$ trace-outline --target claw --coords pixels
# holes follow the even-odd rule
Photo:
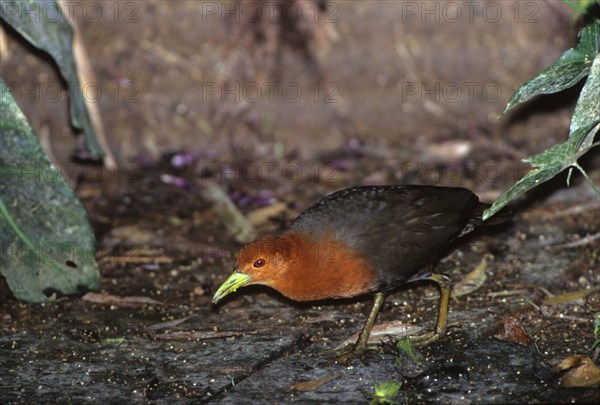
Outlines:
[[[347,366],[355,359],[359,359],[363,364],[363,365],[368,366],[368,363],[366,355],[366,350],[358,351],[353,348],[346,352],[341,352],[334,351],[334,357],[323,364],[327,367],[334,365],[338,365]]]

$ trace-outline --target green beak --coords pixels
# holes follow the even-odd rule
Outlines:
[[[235,269],[233,274],[222,284],[216,292],[212,299],[213,303],[217,303],[219,301],[224,297],[234,292],[239,288],[244,286],[248,284],[251,278],[249,275],[241,273]]]

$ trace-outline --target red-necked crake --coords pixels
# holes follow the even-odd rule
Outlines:
[[[354,356],[362,359],[371,329],[387,292],[401,285],[418,280],[431,280],[439,285],[441,293],[437,322],[434,331],[410,339],[421,345],[431,343],[444,334],[447,324],[448,304],[451,287],[449,276],[431,272],[432,267],[448,244],[483,224],[481,216],[488,204],[481,203],[475,193],[463,188],[407,185],[353,187],[339,191],[321,200],[302,213],[282,236],[268,236],[260,238],[242,248],[237,259],[237,268],[216,292],[213,298],[214,303],[243,286],[257,284],[269,286],[289,298],[299,301],[312,301],[335,298],[346,298],[374,292],[374,305],[352,350],[339,358],[344,363]],[[501,215],[488,222],[503,222],[507,215]]]

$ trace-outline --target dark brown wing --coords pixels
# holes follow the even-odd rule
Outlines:
[[[479,205],[477,196],[467,189],[429,186],[366,186],[347,189],[335,193],[323,199],[302,213],[292,224],[290,230],[320,237],[332,232],[335,238],[358,250],[373,265],[381,282],[379,288],[385,290],[403,284],[416,274],[423,268],[437,259],[444,248],[464,230],[473,227],[467,227],[474,211]]]

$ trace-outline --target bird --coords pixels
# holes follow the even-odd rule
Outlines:
[[[235,270],[217,290],[212,298],[215,304],[241,287],[256,284],[271,287],[287,298],[301,302],[354,297],[369,294],[374,296],[373,306],[355,344],[351,350],[340,355],[337,360],[342,365],[357,357],[364,361],[364,355],[371,329],[388,293],[405,284],[423,280],[434,281],[440,288],[440,298],[438,316],[434,330],[409,338],[415,345],[422,346],[438,340],[446,331],[451,282],[447,275],[433,272],[433,267],[449,244],[456,239],[487,223],[496,224],[506,221],[507,212],[503,212],[485,223],[482,219],[483,211],[491,205],[479,201],[478,195],[465,188],[418,185],[384,185],[380,186],[361,186],[344,189],[325,197],[301,213],[284,233],[278,236],[263,236],[243,247],[238,254]]]

